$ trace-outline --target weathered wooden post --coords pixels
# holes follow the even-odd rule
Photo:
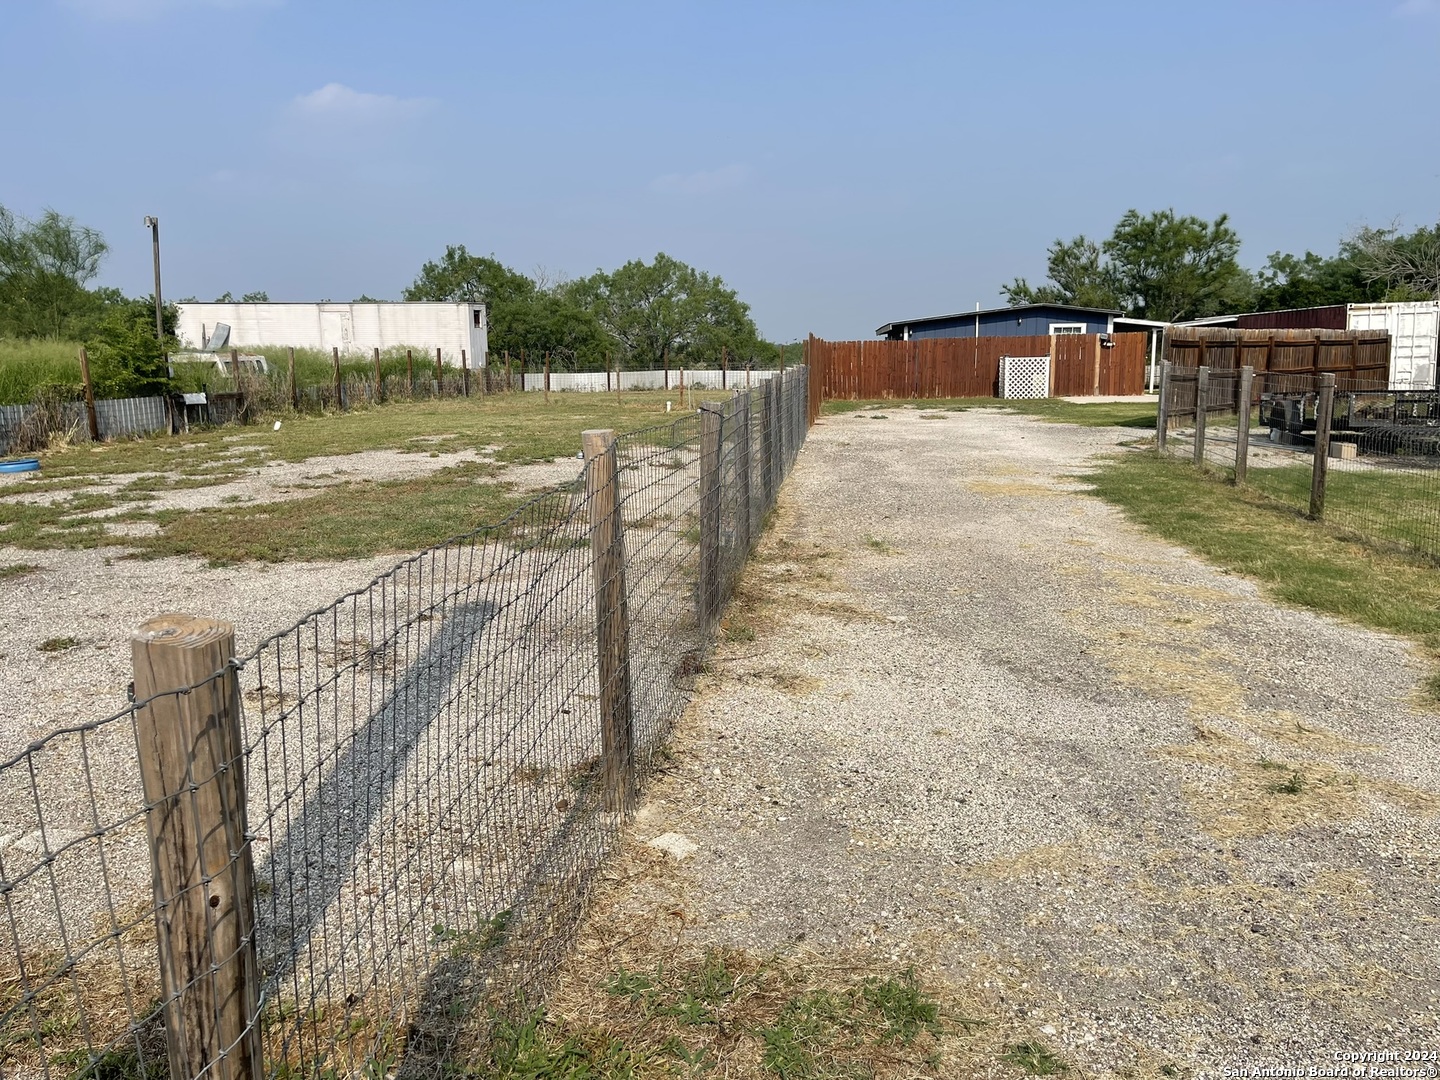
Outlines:
[[[92,441],[99,442],[101,437],[87,350],[83,345],[79,349],[79,359],[84,389],[88,428]]]
[[[231,372],[237,394],[242,390],[238,348],[232,347],[229,351],[229,356]]]
[[[628,604],[625,573],[623,508],[619,496],[619,473],[614,431],[589,430],[582,433],[587,501],[590,509],[593,586],[595,595],[604,804],[608,811],[625,811],[634,793],[635,757],[630,668]]]
[[[1210,370],[1208,366],[1202,366],[1197,369],[1196,396],[1196,411],[1193,456],[1194,464],[1201,467],[1204,463],[1204,447],[1205,443]]]
[[[718,614],[719,602],[719,557],[721,494],[720,489],[721,447],[724,420],[722,403],[705,402],[700,405],[701,429],[700,482],[700,560],[698,605],[701,634],[708,634]]]
[[[235,632],[228,622],[170,613],[147,620],[132,637],[136,735],[152,861],[158,951],[171,1077],[212,1077],[216,1080],[254,1080],[263,1074],[259,1036],[259,974],[254,936],[254,873],[246,820],[246,802],[238,679],[232,666]]]
[[[1245,483],[1248,466],[1248,449],[1251,419],[1251,410],[1254,367],[1246,365],[1240,368],[1237,397],[1238,418],[1237,423],[1237,441],[1234,471],[1234,482],[1238,485]]]
[[[774,377],[764,379],[761,388],[761,455],[760,470],[762,487],[763,513],[768,513],[775,503],[776,491],[775,430],[776,418]]]
[[[548,406],[550,398],[551,381],[550,377],[551,373],[550,354],[547,350],[544,354],[544,403]]]
[[[414,373],[413,350],[407,347],[406,352],[407,376],[408,395],[413,399],[415,391],[415,378]]]
[[[722,346],[721,359],[722,390],[728,389],[728,350]]]
[[[489,384],[490,378],[490,356],[487,348],[482,357],[482,363],[478,373],[481,384],[481,389],[482,397],[488,396],[490,392]]]
[[[468,398],[470,394],[469,376],[467,352],[463,347],[460,351],[461,360],[462,386],[462,396]]]
[[[295,366],[295,354],[294,347],[289,347],[287,363],[289,393],[292,407],[295,411],[299,412],[299,397]]]
[[[1159,392],[1159,400],[1157,410],[1157,452],[1162,455],[1165,453],[1169,425],[1172,363],[1166,359],[1161,365]]]
[[[737,449],[737,499],[740,510],[740,530],[741,550],[748,555],[752,544],[751,465],[751,435],[750,412],[751,395],[748,391],[739,394],[737,421],[739,425]]]
[[[442,349],[438,346],[435,351],[436,383],[436,398],[443,398],[443,374]]]
[[[1319,377],[1319,385],[1316,410],[1316,424],[1310,505],[1310,517],[1317,520],[1323,519],[1328,471],[1329,449],[1331,433],[1336,378],[1334,373],[1322,373]]]
[[[333,346],[332,351],[333,382],[335,405],[338,410],[344,407],[340,360],[338,346]]]

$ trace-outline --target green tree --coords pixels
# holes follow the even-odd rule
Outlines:
[[[1386,297],[1383,284],[1369,280],[1353,246],[1345,242],[1336,256],[1324,257],[1307,250],[1302,257],[1274,251],[1268,258],[1266,266],[1256,273],[1256,289],[1253,304],[1255,310],[1279,310],[1382,300]]]
[[[524,300],[534,295],[537,286],[530,278],[503,265],[493,256],[474,256],[462,245],[448,245],[440,261],[426,261],[414,281],[401,295],[408,301],[484,302],[493,307],[501,303]]]
[[[1033,287],[1022,277],[1002,288],[1012,305],[1035,303],[1055,303],[1104,308],[1119,308],[1120,301],[1110,268],[1101,264],[1101,248],[1082,234],[1069,241],[1058,240],[1048,248],[1047,271],[1050,284]]]
[[[592,312],[605,332],[613,338],[627,364],[632,367],[658,367],[663,362],[718,363],[722,347],[737,355],[754,349],[759,339],[747,305],[717,276],[698,271],[662,252],[649,264],[636,259],[610,273],[599,272],[573,286],[574,297]]]
[[[60,338],[65,335],[72,320],[94,314],[98,302],[86,287],[96,275],[109,248],[100,233],[48,209],[39,220],[31,223],[0,205],[0,332],[11,336]]]
[[[86,342],[97,397],[122,397],[145,396],[165,393],[170,387],[164,353],[179,349],[174,335],[178,311],[173,303],[162,307],[162,322],[166,335],[164,342],[156,339],[154,297],[128,299],[108,305],[93,334]]]
[[[1057,240],[1049,250],[1048,271],[1051,283],[1036,288],[1019,278],[1003,289],[1012,303],[1046,302],[1117,308],[1137,317],[1174,321],[1246,309],[1254,290],[1253,278],[1238,263],[1240,241],[1224,214],[1212,222],[1166,210],[1144,215],[1132,209],[1120,219],[1110,237],[1098,247],[1082,235],[1070,241]]]
[[[1382,286],[1385,300],[1404,301],[1440,299],[1440,223],[1432,227],[1420,227],[1407,235],[1396,226],[1384,229],[1361,228],[1347,241],[1367,282]]]
[[[268,303],[269,299],[268,292],[261,290],[244,293],[239,302],[246,303]]]

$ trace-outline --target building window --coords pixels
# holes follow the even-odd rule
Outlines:
[[[483,309],[477,307],[472,310],[473,326],[479,329],[482,325]]]
[[[1049,335],[1081,335],[1085,333],[1087,328],[1085,323],[1049,323]]]

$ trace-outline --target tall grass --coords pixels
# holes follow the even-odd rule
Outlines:
[[[78,355],[78,343],[65,341],[0,339],[0,404],[18,404],[30,402],[42,387],[59,385],[78,389],[82,385]]]

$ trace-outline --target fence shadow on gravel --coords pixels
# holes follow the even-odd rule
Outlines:
[[[585,433],[585,463],[573,483],[538,496],[508,518],[419,554],[237,658],[231,629],[218,621],[161,615],[134,637],[135,703],[115,716],[49,733],[0,767],[0,921],[10,956],[0,955],[0,1077],[368,1077],[442,1074],[481,1051],[493,1011],[526,1008],[540,997],[641,782],[662,761],[665,739],[704,664],[720,613],[807,434],[807,370],[801,367],[658,427],[622,435]]]

